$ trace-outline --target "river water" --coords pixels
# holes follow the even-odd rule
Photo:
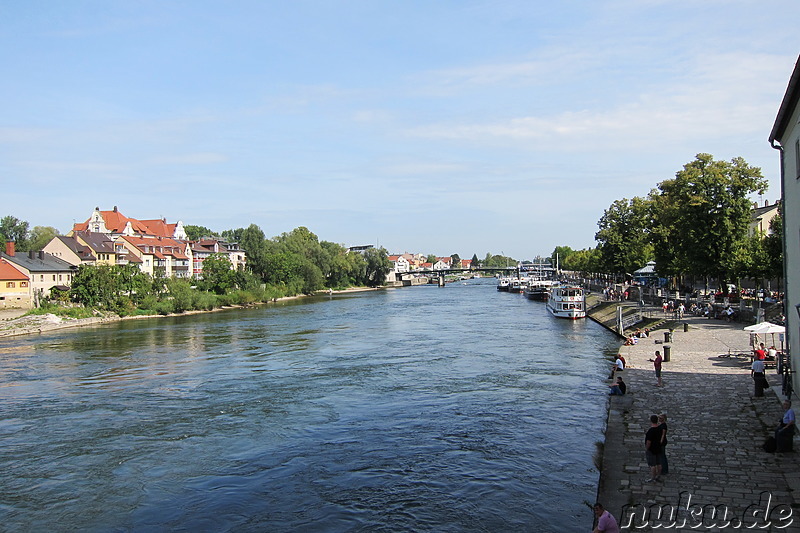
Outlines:
[[[170,318],[143,319],[0,341],[0,531],[487,531],[590,531],[593,517],[585,502],[594,501],[598,476],[592,458],[605,424],[609,357],[619,341],[592,321],[566,321],[549,316],[542,303],[496,291],[493,279],[304,299],[256,308]]]

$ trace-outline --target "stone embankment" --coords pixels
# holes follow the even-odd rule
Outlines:
[[[120,319],[117,315],[102,316],[98,316],[80,319],[62,318],[52,314],[22,316],[23,310],[18,313],[3,313],[7,317],[0,321],[0,337],[8,337],[12,336],[34,334],[66,328],[95,325]]]
[[[0,309],[0,338],[22,335],[34,334],[61,329],[94,325],[123,320],[146,318],[157,318],[165,316],[177,316],[212,312],[236,308],[241,308],[246,306],[225,306],[227,307],[198,311],[188,311],[180,314],[160,315],[140,315],[121,317],[112,313],[105,313],[94,317],[79,319],[63,318],[52,314],[38,315],[25,315],[27,309]],[[354,287],[346,289],[331,291],[320,291],[316,295],[329,295],[368,291],[381,290],[381,288],[363,287]],[[271,303],[305,297],[302,295],[278,298]],[[257,305],[270,305],[268,303]]]
[[[663,363],[663,386],[657,388],[652,359],[656,350],[665,351],[663,330],[656,330],[633,346],[622,346],[619,351],[629,364],[622,376],[629,388],[626,396],[609,397],[609,409],[597,499],[618,519],[623,530],[722,531],[754,530],[763,531],[800,531],[800,453],[769,454],[761,446],[773,432],[783,415],[780,377],[771,369],[767,376],[771,386],[764,397],[754,397],[748,354],[749,346],[749,336],[740,324],[689,316],[683,321],[689,326],[675,329],[670,346],[670,361]],[[667,414],[669,473],[659,482],[645,482],[650,477],[644,454],[644,438],[650,414]]]

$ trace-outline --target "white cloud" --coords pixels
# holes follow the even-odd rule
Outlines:
[[[765,124],[775,113],[781,97],[768,89],[781,86],[786,73],[787,58],[777,55],[753,54],[717,54],[698,58],[690,71],[657,86],[649,86],[632,101],[610,102],[608,106],[591,109],[570,109],[550,115],[530,115],[471,123],[436,123],[409,128],[406,132],[411,136],[475,142],[495,142],[502,139],[525,142],[536,141],[535,148],[574,150],[576,144],[597,148],[641,146],[654,143],[679,143],[714,136],[764,132]],[[522,65],[517,72],[526,70]],[[508,67],[507,72],[516,71]]]
[[[148,164],[157,165],[204,165],[220,163],[228,161],[228,157],[222,154],[216,153],[193,153],[189,154],[185,154],[157,157],[147,161]]]

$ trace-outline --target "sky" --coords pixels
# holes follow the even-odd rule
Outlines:
[[[321,239],[349,246],[373,244],[390,251],[483,258],[488,252],[524,260],[549,255],[555,247],[592,248],[599,218],[615,200],[645,195],[703,152],[726,161],[738,156],[761,168],[770,185],[761,202],[780,198],[779,157],[767,140],[800,49],[798,0],[456,0],[172,1],[4,0],[0,5],[0,216],[12,215],[34,226],[52,226],[64,234],[98,207],[138,219],[164,218],[221,231],[257,224],[270,238],[304,225]]]

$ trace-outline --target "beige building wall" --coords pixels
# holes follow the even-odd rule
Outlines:
[[[82,263],[80,259],[63,241],[56,237],[49,242],[42,250],[45,252],[71,264],[78,266]]]

